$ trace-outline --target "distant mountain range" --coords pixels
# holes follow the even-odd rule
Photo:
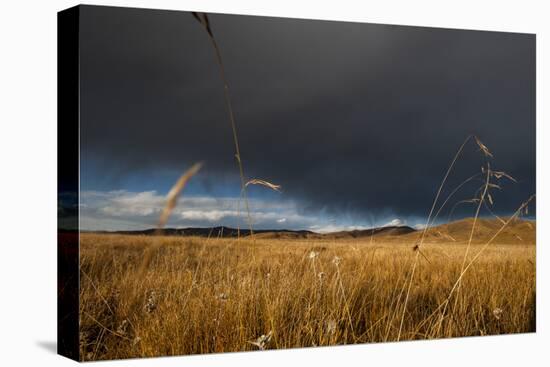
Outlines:
[[[384,226],[370,229],[321,233],[305,230],[253,230],[255,237],[262,239],[357,239],[373,237],[382,239],[389,242],[396,241],[414,242],[419,240],[424,231],[415,229],[408,226]],[[467,218],[453,222],[432,227],[424,233],[424,242],[468,242],[473,223],[473,218]],[[501,243],[534,243],[536,236],[536,222],[519,219],[514,219],[499,233],[495,240]],[[196,228],[167,228],[162,230],[162,235],[173,236],[185,236],[231,238],[250,235],[250,230],[220,226],[216,227]],[[489,241],[502,227],[504,218],[500,220],[496,219],[477,219],[473,239],[473,243]],[[156,229],[145,229],[147,230],[100,232],[95,233],[103,233],[133,235],[156,235]]]
[[[327,233],[321,233],[305,230],[274,230],[270,229],[266,230],[253,230],[254,236],[265,238],[355,238],[384,235],[400,235],[415,232],[415,229],[407,226],[388,226],[364,230],[343,231]],[[219,237],[230,238],[239,236],[250,236],[250,229],[239,229],[222,226],[217,227],[208,227],[202,228],[198,227],[188,228],[166,228],[162,230],[162,235],[177,236]],[[124,231],[102,232],[103,233],[145,235],[156,235],[156,229],[145,229],[147,230]]]

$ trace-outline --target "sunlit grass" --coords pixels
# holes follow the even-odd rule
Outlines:
[[[162,244],[153,255],[147,272],[140,274],[141,257],[153,238],[146,236],[81,234],[81,357],[86,360],[236,351],[266,349],[393,341],[398,337],[411,268],[415,256],[410,243],[386,243],[375,240],[268,240],[159,237],[154,239]],[[535,244],[493,244],[484,251],[462,280],[462,289],[441,320],[437,308],[447,297],[461,270],[466,244],[441,243],[424,243],[423,252],[430,260],[419,259],[411,287],[400,336],[401,340],[529,332],[535,330]],[[473,244],[470,249],[475,252],[482,245]]]

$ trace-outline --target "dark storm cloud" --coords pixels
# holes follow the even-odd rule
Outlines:
[[[510,210],[535,191],[535,39],[533,35],[257,17],[210,15],[211,26],[221,49],[232,96],[245,169],[248,176],[264,178],[283,185],[286,196],[303,202],[305,210],[345,211],[359,214],[391,211],[398,215],[426,215],[441,178],[459,146],[470,133],[478,136],[494,152],[493,166],[517,177],[519,184],[505,186],[505,192],[497,195],[499,212]],[[83,162],[96,167],[82,174],[114,176],[165,169],[181,169],[183,163],[206,161],[205,173],[215,181],[236,174],[230,125],[223,105],[223,91],[214,52],[204,30],[189,13],[84,6],[81,17],[81,121]],[[473,144],[469,144],[450,182],[456,184],[478,171],[483,161]],[[474,192],[471,185],[459,199]]]

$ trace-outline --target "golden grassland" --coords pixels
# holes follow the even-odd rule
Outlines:
[[[415,255],[412,242],[404,239],[402,243],[385,238],[335,239],[237,239],[100,234],[82,233],[81,237],[80,342],[81,360],[91,360],[302,347],[514,333],[535,332],[535,242],[494,243],[486,248],[464,276],[460,286],[452,295],[445,310],[441,307],[459,276],[467,244],[439,239],[425,243],[413,277],[411,273]],[[469,249],[472,258],[483,246],[474,243]],[[145,271],[141,267],[143,257],[151,257]]]

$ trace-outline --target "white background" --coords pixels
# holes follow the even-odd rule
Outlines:
[[[56,12],[77,4],[73,1],[50,0],[26,1],[4,0],[0,6],[0,250],[0,366],[69,365],[75,363],[55,354],[56,322],[56,68]],[[102,362],[102,365],[133,366],[206,366],[222,363],[229,366],[263,366],[298,365],[333,366],[342,364],[448,366],[479,365],[504,366],[537,366],[550,364],[550,328],[548,314],[549,301],[550,262],[548,246],[548,170],[543,167],[550,160],[548,142],[550,137],[547,124],[548,108],[543,102],[548,101],[550,48],[549,13],[544,4],[548,1],[469,1],[420,0],[386,1],[284,1],[280,0],[124,1],[94,1],[97,5],[113,5],[338,20],[537,33],[537,174],[538,244],[537,334],[416,342],[409,342],[281,351]]]

